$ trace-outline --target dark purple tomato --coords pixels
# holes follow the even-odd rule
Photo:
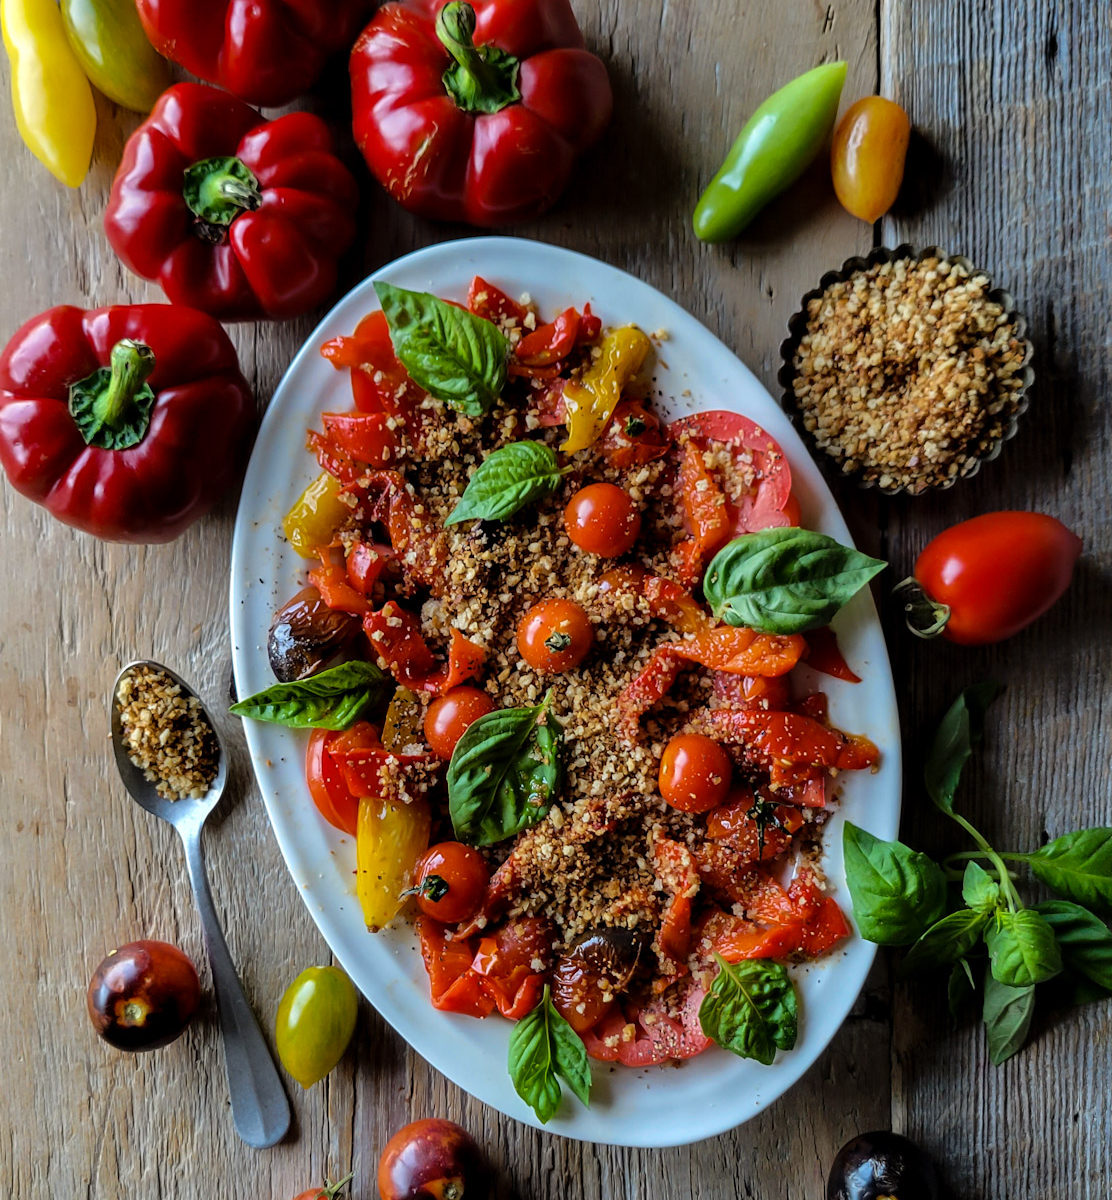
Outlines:
[[[403,1127],[388,1142],[379,1161],[378,1184],[381,1200],[479,1200],[487,1195],[488,1180],[477,1145],[468,1133],[455,1123],[441,1119],[423,1119]]]
[[[87,992],[88,1013],[97,1033],[113,1047],[129,1051],[147,1051],[166,1045],[179,1037],[189,1024],[199,1004],[201,992],[198,976],[191,960],[177,947],[161,941],[146,940],[123,945],[101,962],[94,973]]]
[[[942,1194],[934,1164],[916,1144],[901,1135],[888,1131],[876,1131],[856,1136],[844,1145],[835,1158],[827,1183],[827,1200],[939,1200]]]

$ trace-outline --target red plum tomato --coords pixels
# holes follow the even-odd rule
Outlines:
[[[147,1051],[166,1045],[180,1036],[189,1024],[199,1004],[201,992],[198,976],[191,960],[176,946],[162,941],[144,940],[123,945],[101,962],[94,973],[88,989],[87,1000],[89,1015],[98,1034],[115,1048],[131,1051]]]
[[[446,761],[450,760],[456,745],[471,724],[494,709],[494,702],[484,690],[468,686],[460,686],[450,690],[430,704],[424,718],[424,738],[434,754]]]
[[[581,488],[574,494],[566,507],[564,515],[565,528],[571,541],[581,550],[604,557],[618,557],[629,552],[638,538],[641,528],[641,517],[630,495],[620,487],[610,483],[595,483]]]
[[[483,856],[475,849],[462,843],[452,841],[435,844],[419,859],[416,870],[416,901],[419,908],[427,915],[447,925],[467,920],[478,910],[484,898],[489,878],[489,872]]]
[[[472,1137],[456,1123],[441,1119],[423,1119],[403,1127],[388,1142],[379,1161],[378,1184],[381,1200],[480,1200],[487,1195],[488,1182],[478,1147]]]
[[[672,807],[685,812],[705,813],[721,804],[729,791],[732,774],[732,763],[727,753],[718,743],[701,734],[678,734],[668,742],[661,760],[659,772],[659,785],[661,794]]]

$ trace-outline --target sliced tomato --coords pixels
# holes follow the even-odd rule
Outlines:
[[[671,994],[644,1000],[625,998],[601,1020],[595,1028],[582,1035],[588,1053],[594,1058],[633,1067],[642,1067],[693,1057],[713,1044],[702,1031],[697,1014],[706,992],[688,977],[673,988]]]
[[[306,778],[312,799],[321,814],[330,824],[353,837],[356,833],[359,801],[345,783],[341,769],[329,752],[329,746],[338,736],[335,731],[314,729],[310,737],[306,758]]]
[[[844,681],[858,683],[862,680],[848,665],[840,650],[836,635],[830,627],[826,626],[808,632],[805,636],[808,648],[803,660],[813,669]]]

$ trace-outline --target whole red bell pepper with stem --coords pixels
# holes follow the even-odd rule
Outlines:
[[[159,53],[186,68],[191,73],[251,103],[269,107],[284,105],[309,90],[331,54],[349,49],[371,6],[367,0],[144,0],[137,0],[137,10],[147,36]]]
[[[350,173],[334,154],[331,133],[320,119],[306,112],[291,113],[269,122],[248,105],[213,87],[184,83],[168,89],[128,141],[112,187],[104,221],[108,240],[125,265],[140,276],[158,281],[169,298],[227,320],[297,317],[320,304],[335,289],[338,259],[354,239],[358,188]]]
[[[35,316],[16,333],[0,356],[0,461],[14,487],[66,523],[109,541],[162,542],[171,540],[205,512],[235,480],[245,459],[255,416],[254,402],[227,334],[212,317],[185,307],[154,304],[84,310],[64,305]]]
[[[535,216],[552,205],[567,185],[576,156],[599,139],[612,114],[612,93],[604,63],[588,51],[568,0],[407,0],[383,5],[355,43],[350,62],[355,139],[376,178],[399,203],[422,216],[491,227]]]

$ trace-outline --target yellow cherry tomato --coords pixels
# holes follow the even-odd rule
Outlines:
[[[56,0],[0,0],[0,21],[4,44],[11,62],[11,83],[13,108],[19,133],[30,150],[60,181],[76,189],[85,178],[91,160],[96,128],[96,113],[92,89],[66,37],[63,19]]]
[[[610,331],[602,341],[598,355],[580,379],[567,384],[563,393],[567,416],[567,438],[560,448],[566,454],[587,448],[595,442],[602,433],[621,397],[622,391],[643,365],[651,348],[649,338],[634,325]]]
[[[428,801],[418,796],[408,804],[397,800],[364,797],[359,800],[356,842],[357,864],[356,888],[365,923],[373,933],[383,928],[397,915],[405,901],[404,893],[413,886],[417,862],[429,845],[431,817]]]
[[[349,978],[335,966],[309,968],[300,973],[282,996],[276,1019],[276,1047],[283,1066],[303,1088],[308,1088],[328,1074],[342,1058],[354,1032],[358,1010],[358,993]]]
[[[886,213],[896,200],[903,178],[911,127],[908,115],[900,106],[882,96],[870,96],[859,100],[846,111],[834,134],[831,156],[834,189],[842,205],[853,215],[872,224]]]
[[[283,521],[283,530],[287,539],[298,554],[304,557],[315,557],[315,551],[320,547],[329,545],[337,529],[351,514],[352,510],[341,498],[341,484],[327,472],[322,472],[302,493],[290,508]]]

